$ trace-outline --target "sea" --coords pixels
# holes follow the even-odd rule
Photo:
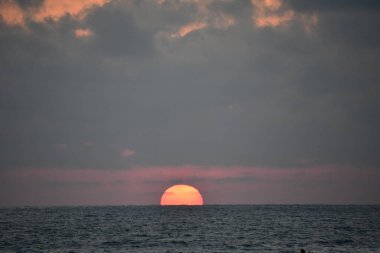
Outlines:
[[[307,252],[380,252],[380,206],[335,205],[206,205],[204,206],[92,206],[70,207],[24,207],[0,208],[0,252],[153,252],[157,253],[182,252],[299,252],[303,249]]]

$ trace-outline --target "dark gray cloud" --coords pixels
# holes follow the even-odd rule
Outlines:
[[[88,17],[85,23],[87,25],[94,31],[94,37],[89,45],[91,49],[99,54],[111,55],[113,57],[142,57],[148,54],[151,54],[153,50],[153,34],[138,28],[134,19],[131,13],[122,10],[116,6],[109,4],[96,10]]]
[[[82,21],[67,16],[56,22],[37,23],[32,20],[28,21],[29,32],[0,22],[0,167],[33,167],[42,166],[100,168],[126,168],[132,164],[151,165],[179,165],[183,164],[265,166],[304,166],[329,164],[378,167],[380,163],[379,112],[379,36],[377,32],[380,20],[376,2],[322,1],[318,4],[304,1],[287,1],[288,5],[300,13],[317,12],[318,22],[309,34],[297,19],[286,26],[258,28],[252,24],[250,2],[215,3],[207,7],[212,11],[234,16],[237,22],[229,28],[208,27],[193,32],[182,38],[174,38],[169,35],[188,23],[202,21],[202,14],[194,4],[186,4],[176,8],[167,4],[161,6],[149,1],[134,3],[111,3],[93,10]],[[78,28],[89,28],[94,34],[85,38],[76,38],[73,31]],[[135,150],[136,154],[129,157],[120,156],[124,148]]]
[[[29,1],[21,0],[16,0],[17,4],[23,9],[27,9],[33,7],[37,7],[41,6],[41,5],[43,2],[43,0],[27,0]],[[2,0],[5,2],[7,2],[7,0]]]
[[[365,0],[361,1],[349,0],[330,0],[332,1],[326,0],[312,1],[292,0],[286,0],[284,1],[298,11],[335,11],[337,12],[350,10],[353,11],[363,11],[361,10],[370,11],[377,11],[380,7],[380,3],[375,0]]]

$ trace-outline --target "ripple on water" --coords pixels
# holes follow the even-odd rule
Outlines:
[[[0,208],[0,252],[166,252],[299,252],[300,247],[315,252],[380,252],[380,206],[279,206],[264,205],[260,206],[213,206],[191,207],[163,207],[157,206],[135,207],[71,207],[25,208]]]

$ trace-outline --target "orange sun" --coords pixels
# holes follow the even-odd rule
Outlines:
[[[162,195],[160,204],[163,205],[203,205],[203,200],[202,196],[199,191],[195,188],[191,186],[187,185],[174,185],[166,190]]]

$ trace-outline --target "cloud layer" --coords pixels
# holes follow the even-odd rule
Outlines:
[[[2,0],[0,6],[0,170],[6,170],[34,168],[68,170],[129,170],[135,168],[181,167],[185,164],[202,167],[235,168],[265,168],[282,170],[324,167],[345,168],[365,173],[380,169],[380,127],[379,44],[380,7],[377,1],[320,1],[316,2],[296,0],[208,1],[109,1],[97,0],[75,1],[30,1]],[[343,182],[345,173],[341,170]]]

